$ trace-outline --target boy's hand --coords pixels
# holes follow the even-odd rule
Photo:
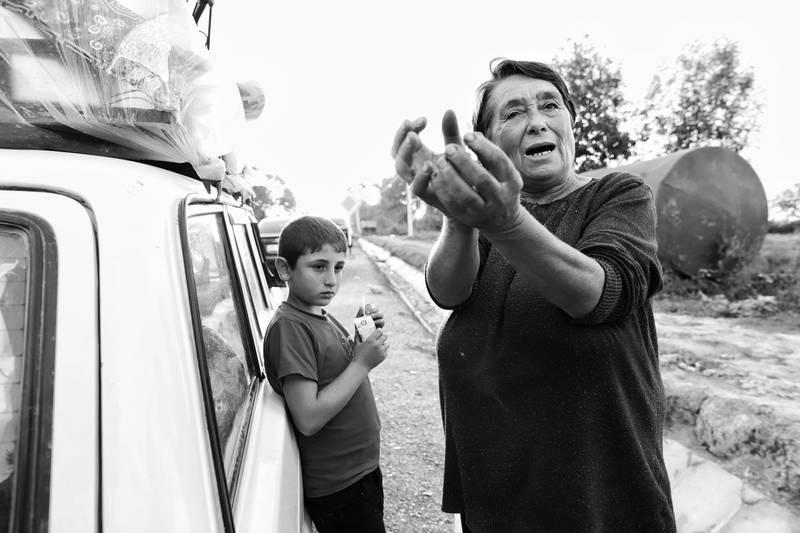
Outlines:
[[[388,353],[389,344],[387,335],[380,329],[376,329],[368,338],[355,344],[353,361],[358,364],[365,366],[369,371],[384,361]]]
[[[383,328],[385,324],[384,315],[375,305],[367,303],[364,307],[360,306],[356,316],[357,317],[364,316],[362,315],[367,314],[371,316],[376,328]]]

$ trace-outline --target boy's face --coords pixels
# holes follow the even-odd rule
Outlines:
[[[288,272],[289,301],[304,310],[317,314],[321,314],[321,309],[332,301],[340,286],[346,256],[345,252],[337,252],[331,244],[324,244],[320,250],[301,255],[293,269],[286,268]]]

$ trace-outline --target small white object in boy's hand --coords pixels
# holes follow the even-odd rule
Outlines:
[[[358,333],[362,341],[366,339],[374,332],[376,328],[373,320],[371,315],[365,314],[354,319],[355,326]]]

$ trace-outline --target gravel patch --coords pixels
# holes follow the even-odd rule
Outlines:
[[[387,359],[370,374],[382,424],[381,466],[384,476],[386,530],[392,533],[453,532],[453,516],[441,512],[441,488],[443,472],[444,442],[438,392],[438,372],[433,350],[434,337],[419,322],[400,297],[393,290],[390,282],[356,244],[347,258],[342,288],[328,309],[342,324],[349,324],[361,303],[362,295],[368,303],[376,304],[384,313],[386,322],[385,329],[391,346]]]

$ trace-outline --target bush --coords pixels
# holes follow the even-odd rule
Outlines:
[[[768,221],[767,231],[768,233],[785,234],[789,233],[800,232],[800,219],[790,221]]]

